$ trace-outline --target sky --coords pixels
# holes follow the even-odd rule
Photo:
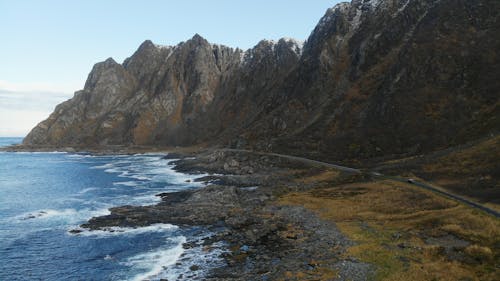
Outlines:
[[[109,57],[121,62],[133,53],[146,38],[160,45],[175,45],[190,38],[197,33],[211,42],[244,49],[251,48],[261,40],[288,37],[305,40],[328,8],[341,1],[331,0],[300,1],[296,0],[254,0],[250,1],[230,0],[163,0],[71,0],[0,0],[0,136],[24,136],[39,122],[48,117],[57,104],[72,97],[75,91],[82,89],[88,74],[94,64]]]

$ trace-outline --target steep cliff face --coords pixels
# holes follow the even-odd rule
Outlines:
[[[198,34],[191,39],[174,47],[154,45],[150,40],[144,42],[132,56],[124,61],[123,65],[118,64],[111,58],[94,66],[82,91],[76,92],[72,99],[58,106],[52,115],[33,129],[23,142],[28,145],[98,145],[121,144],[160,145],[187,145],[212,139],[236,120],[247,119],[247,114],[257,109],[257,95],[264,95],[267,87],[278,83],[296,66],[302,47],[290,39],[283,39],[276,43],[271,41],[263,41],[253,48],[245,52],[220,45],[212,45]],[[248,109],[243,111],[246,105]]]
[[[495,0],[355,0],[350,3],[341,3],[328,10],[303,46],[292,39],[282,39],[277,42],[263,40],[247,51],[211,44],[198,35],[174,47],[157,46],[149,41],[144,42],[135,53],[121,65],[110,59],[95,65],[83,90],[76,93],[74,98],[58,106],[52,115],[32,130],[23,143],[30,145],[90,145],[123,144],[188,145],[204,142],[286,152],[327,159],[366,158],[397,154],[415,154],[462,143],[498,131],[499,124],[500,58],[500,2]]]
[[[416,154],[462,143],[497,131],[500,127],[499,117],[499,92],[500,58],[499,54],[500,38],[500,1],[459,1],[410,0],[406,1],[356,1],[340,4],[327,11],[305,44],[299,67],[289,77],[283,88],[284,96],[274,104],[272,112],[255,125],[245,136],[256,141],[258,149],[270,148],[275,151],[304,154],[325,159],[366,158],[398,154]]]
[[[42,122],[30,132],[23,142],[27,144],[47,144],[58,145],[81,144],[94,144],[97,136],[106,142],[109,140],[117,142],[123,139],[124,129],[130,121],[127,117],[132,113],[118,109],[127,107],[136,102],[135,91],[137,87],[137,79],[130,74],[124,67],[110,58],[94,66],[88,78],[83,90],[76,92],[73,98],[57,106],[55,110],[48,119]]]

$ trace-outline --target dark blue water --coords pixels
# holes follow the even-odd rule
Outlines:
[[[197,274],[202,277],[204,267],[209,267],[216,261],[217,251],[205,252],[200,249],[183,250],[182,243],[192,236],[207,234],[199,229],[181,229],[173,225],[161,224],[135,229],[117,228],[94,232],[85,231],[77,235],[67,232],[93,216],[108,214],[107,208],[126,204],[137,205],[154,204],[160,200],[154,194],[199,187],[195,184],[186,182],[194,177],[172,171],[172,166],[158,154],[139,155],[94,156],[82,154],[54,153],[20,153],[0,152],[0,280],[157,280],[161,278],[189,280],[189,266],[193,264],[201,265],[202,269]],[[19,143],[22,139],[0,138],[0,146]]]

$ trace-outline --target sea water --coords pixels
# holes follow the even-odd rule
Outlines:
[[[0,280],[158,280],[162,278],[170,280],[188,280],[202,278],[206,271],[220,262],[218,248],[208,251],[196,247],[186,250],[181,245],[189,239],[200,239],[211,234],[201,228],[183,228],[168,224],[159,224],[138,228],[113,228],[102,231],[85,231],[72,235],[69,230],[76,229],[91,217],[109,214],[108,208],[123,205],[147,205],[159,202],[158,193],[198,188],[202,184],[193,182],[195,176],[175,172],[171,163],[158,154],[96,156],[82,153],[0,152]],[[0,138],[0,147],[21,142],[21,138]],[[189,269],[195,263],[199,269],[194,272]]]

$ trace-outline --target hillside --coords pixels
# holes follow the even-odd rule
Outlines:
[[[462,144],[498,132],[499,124],[500,55],[500,3],[495,0],[397,0],[363,1],[355,0],[350,3],[341,3],[328,10],[304,44],[291,39],[282,39],[277,42],[263,40],[251,49],[244,51],[210,43],[199,35],[175,46],[159,46],[146,40],[132,56],[120,64],[111,59],[96,64],[89,75],[83,90],[76,92],[73,98],[59,105],[48,119],[37,125],[23,141],[26,146],[55,146],[92,147],[110,145],[187,146],[201,143],[301,155],[317,159],[332,161],[381,157],[392,158],[421,154]]]

